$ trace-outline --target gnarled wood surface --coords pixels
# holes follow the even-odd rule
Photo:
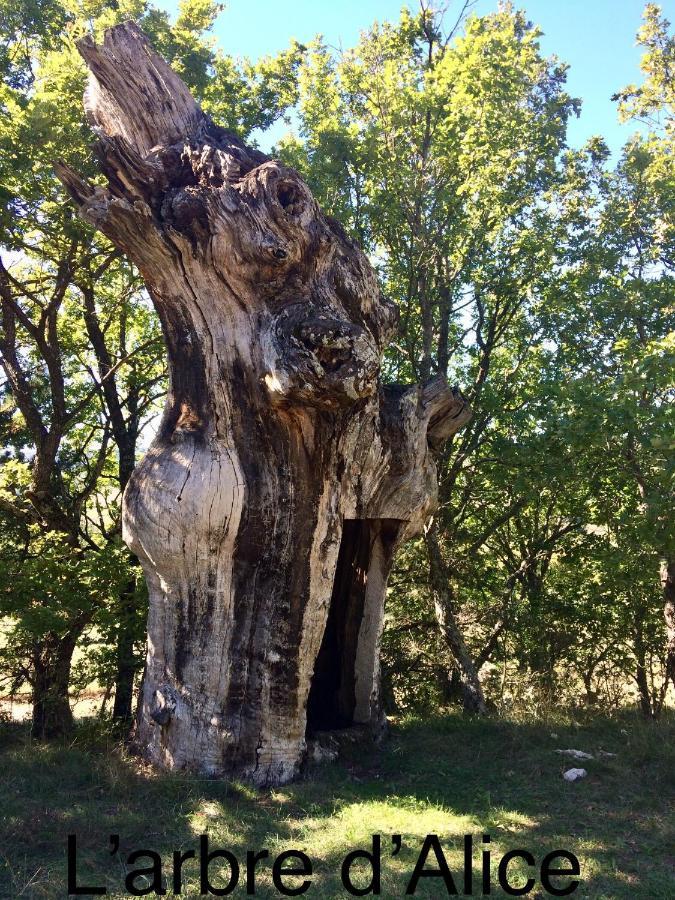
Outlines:
[[[149,452],[135,470],[124,496],[124,537],[142,562],[150,593],[147,659],[137,734],[148,758],[160,766],[248,778],[261,785],[292,779],[302,759],[308,731],[358,723],[381,727],[378,658],[386,580],[396,546],[420,530],[436,503],[437,474],[429,444],[437,447],[467,420],[469,412],[460,395],[439,378],[422,387],[383,386],[379,379],[380,355],[397,322],[396,308],[382,296],[368,260],[336,222],[322,213],[300,175],[250,147],[212,122],[132,22],[108,29],[101,47],[86,38],[79,47],[91,71],[85,109],[99,136],[97,152],[109,188],[92,187],[62,164],[56,170],[83,214],[139,266],[162,323],[169,357],[170,389],[161,425]]]

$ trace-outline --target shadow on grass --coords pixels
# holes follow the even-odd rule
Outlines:
[[[272,858],[284,849],[303,849],[315,863],[309,897],[335,898],[348,896],[338,877],[342,860],[349,849],[370,847],[372,833],[383,835],[382,897],[403,897],[424,835],[438,832],[461,895],[462,835],[472,833],[477,846],[483,833],[491,835],[493,896],[504,896],[496,886],[496,865],[503,852],[520,847],[531,851],[538,863],[549,850],[571,850],[582,862],[582,882],[574,896],[593,898],[675,898],[673,809],[668,807],[675,794],[675,723],[672,716],[653,726],[627,715],[613,720],[597,717],[583,723],[547,725],[496,720],[473,721],[451,714],[428,721],[409,721],[396,726],[382,751],[355,750],[338,764],[318,768],[300,782],[272,791],[256,792],[246,786],[183,776],[157,775],[124,755],[118,743],[83,726],[71,745],[42,746],[31,743],[23,726],[3,726],[0,736],[0,778],[2,785],[0,852],[7,864],[0,870],[0,897],[66,897],[66,835],[77,834],[79,883],[106,885],[108,897],[128,897],[124,887],[126,857],[134,848],[155,848],[162,856],[170,888],[172,850],[198,849],[198,835],[208,833],[211,846],[230,849],[244,866],[246,850],[268,849]],[[571,785],[560,777],[569,764],[553,750],[568,747],[615,752],[617,757],[585,763],[589,776]],[[260,863],[256,883],[256,897],[277,897],[267,863]],[[185,865],[182,897],[199,897],[198,867],[193,862]],[[416,897],[448,896],[440,879],[423,879]],[[392,858],[391,834],[403,835],[403,850]],[[528,873],[513,863],[512,881],[522,883]],[[120,852],[110,855],[110,834],[120,835]],[[234,896],[246,896],[244,873]],[[530,896],[547,896],[538,883]],[[475,894],[479,894],[480,878],[476,862]]]

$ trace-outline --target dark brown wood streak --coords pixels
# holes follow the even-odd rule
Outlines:
[[[307,707],[317,656],[319,667],[312,705],[329,704],[338,684],[335,721],[382,728],[378,657],[387,576],[396,546],[422,529],[436,504],[437,476],[432,451],[464,424],[471,415],[463,398],[440,377],[424,386],[381,386],[380,356],[398,320],[394,305],[383,298],[367,258],[336,222],[323,214],[299,174],[249,147],[210,120],[132,22],[109,28],[100,47],[87,38],[79,46],[91,72],[84,106],[99,137],[97,153],[109,187],[91,186],[61,163],[56,171],[84,216],[139,266],[162,322],[168,352],[170,387],[164,416],[153,445],[133,473],[124,497],[124,538],[142,562],[149,589],[148,652],[136,733],[147,758],[161,767],[248,778],[259,785],[281,783],[295,776],[306,749]],[[319,653],[329,619],[332,648]]]

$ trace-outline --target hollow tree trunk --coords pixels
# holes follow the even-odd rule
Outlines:
[[[149,589],[148,650],[137,732],[147,757],[160,766],[249,778],[259,784],[279,783],[293,777],[304,753],[306,730],[359,722],[380,727],[379,646],[386,581],[395,547],[419,530],[436,502],[437,474],[429,443],[438,446],[469,418],[465,402],[440,379],[407,388],[379,384],[380,355],[396,323],[396,308],[382,297],[369,261],[336,222],[322,214],[299,174],[246,146],[203,114],[181,81],[151,49],[135,24],[127,23],[108,30],[100,48],[86,38],[79,47],[92,73],[84,105],[99,134],[98,157],[110,187],[92,187],[62,164],[56,170],[85,216],[131,257],[143,275],[163,326],[169,359],[170,389],[158,435],[132,476],[124,496],[124,536],[142,564]]]

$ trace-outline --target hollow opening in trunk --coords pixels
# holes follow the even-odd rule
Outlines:
[[[373,715],[373,690],[377,687],[379,643],[387,578],[402,521],[393,519],[364,519],[360,520],[344,520],[340,547],[326,627],[315,665],[307,706],[307,734],[346,728],[355,724],[367,724]]]
[[[355,669],[359,632],[363,616],[371,543],[371,520],[344,520],[342,535],[328,617],[321,646],[316,661],[307,706],[307,733],[344,728],[352,725],[356,700],[355,693]]]

